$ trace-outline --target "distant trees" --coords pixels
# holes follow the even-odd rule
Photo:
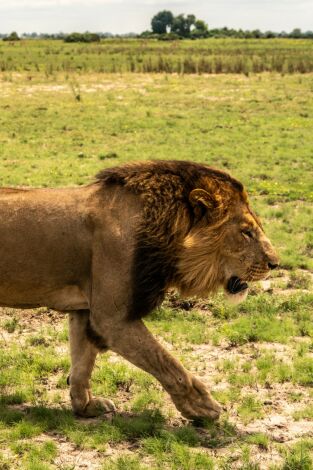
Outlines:
[[[208,36],[209,33],[208,26],[203,20],[196,20],[194,24],[195,28],[191,32],[192,37],[196,38],[199,37],[203,37]]]
[[[69,43],[82,42],[87,43],[96,42],[100,42],[100,36],[99,34],[86,32],[87,33],[79,33],[75,32],[65,36],[64,41]]]
[[[302,32],[300,28],[296,28],[289,33],[284,32],[278,33],[271,31],[262,32],[258,29],[252,30],[237,30],[225,27],[219,28],[209,29],[205,21],[198,19],[192,14],[185,15],[181,14],[174,16],[172,12],[164,9],[152,17],[151,24],[152,31],[145,31],[140,35],[145,38],[154,37],[162,40],[181,39],[189,38],[192,39],[213,37],[220,38],[225,38],[230,37],[247,39],[272,38],[278,38],[313,39],[313,31]]]
[[[174,38],[186,38],[207,37],[208,33],[208,27],[204,21],[196,19],[195,15],[191,14],[186,15],[182,14],[175,17],[170,11],[165,10],[160,12],[153,17],[151,21],[152,33],[159,35],[164,35],[168,34]],[[145,32],[144,36],[148,36],[147,32]]]
[[[179,35],[179,36],[187,38],[190,37],[191,30],[192,26],[194,26],[196,19],[195,15],[187,15],[185,18],[185,15],[181,14],[176,17],[175,16],[171,30],[171,31]]]
[[[160,12],[153,17],[151,21],[151,25],[153,33],[158,34],[165,34],[169,31],[167,30],[172,27],[174,18],[172,12],[165,10]]]
[[[302,37],[302,32],[300,28],[295,28],[290,34],[293,36],[291,37],[298,39]]]
[[[246,30],[238,29],[240,30],[230,29],[226,27],[222,28],[217,28],[209,30],[208,37],[218,37],[216,38],[230,37],[247,39],[256,38],[256,39],[263,38],[267,39],[278,38],[304,39],[313,39],[313,31],[308,31],[304,32],[299,28],[295,28],[292,32],[288,33],[284,31],[277,33],[270,30],[263,32],[258,29],[254,30]]]
[[[18,41],[21,39],[44,39],[63,40],[69,43],[88,43],[99,42],[103,39],[110,38],[133,38],[137,37],[144,38],[153,38],[166,41],[181,39],[218,38],[262,39],[282,38],[301,39],[309,39],[313,40],[313,31],[303,31],[299,28],[295,28],[289,33],[284,31],[277,33],[270,30],[263,32],[258,29],[252,30],[235,29],[226,27],[209,29],[205,21],[198,19],[192,14],[181,14],[174,16],[172,12],[168,10],[163,10],[156,14],[151,21],[152,31],[148,30],[138,35],[136,33],[118,34],[114,34],[107,32],[101,32],[93,33],[87,32],[81,33],[75,32],[67,34],[61,32],[53,34],[41,33],[24,33],[20,36],[14,31],[9,34],[0,34],[0,40],[12,42]]]
[[[17,33],[15,31],[11,33],[7,36],[2,39],[5,41],[19,41],[20,39]]]

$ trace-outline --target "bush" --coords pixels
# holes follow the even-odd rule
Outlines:
[[[180,36],[175,33],[168,33],[166,34],[158,35],[158,39],[164,41],[169,41],[183,39]]]
[[[64,39],[65,42],[69,43],[82,42],[87,43],[96,42],[100,42],[100,38],[99,34],[86,32],[87,33],[81,33],[73,32],[75,33],[68,34]]]
[[[3,37],[3,41],[19,41],[20,39],[17,33],[16,32],[12,32],[10,35],[4,38]]]

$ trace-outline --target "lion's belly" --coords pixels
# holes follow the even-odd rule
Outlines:
[[[40,306],[45,306],[61,310],[71,310],[88,308],[88,303],[82,287],[87,284],[90,274],[90,256],[91,234],[86,226],[85,219],[79,209],[82,204],[78,198],[77,191],[67,193],[63,191],[30,190],[25,192],[0,190],[0,305],[24,308],[30,308]]]
[[[77,286],[72,285],[62,288],[48,291],[45,289],[39,289],[36,291],[31,292],[15,291],[13,288],[10,293],[6,290],[5,292],[0,289],[0,305],[3,306],[15,308],[34,308],[44,306],[61,311],[71,311],[76,310],[89,309],[89,302],[85,292]]]

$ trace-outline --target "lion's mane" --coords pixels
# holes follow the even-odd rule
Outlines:
[[[208,271],[217,268],[212,265],[208,270],[208,252],[199,255],[203,260],[203,276],[199,275],[199,258],[180,260],[184,265],[184,276],[179,272],[178,265],[183,241],[192,227],[200,220],[202,215],[201,210],[195,210],[189,198],[191,191],[197,188],[207,189],[208,181],[215,187],[223,186],[224,194],[238,192],[244,195],[244,190],[242,184],[227,173],[204,165],[180,161],[154,161],[126,165],[103,170],[97,176],[97,182],[106,186],[119,186],[139,196],[142,204],[143,216],[137,235],[132,270],[133,294],[129,312],[129,319],[135,319],[143,317],[160,305],[164,298],[167,288],[173,285],[180,285],[183,291],[189,292],[188,286],[197,273],[199,283],[208,283],[209,274],[212,281],[211,290],[214,290],[214,275]],[[212,230],[211,236],[212,246],[218,242],[221,227],[218,220],[211,220]]]

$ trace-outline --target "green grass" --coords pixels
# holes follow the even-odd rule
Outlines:
[[[226,303],[220,296],[207,303],[206,307],[211,309],[215,322],[212,323],[212,318],[204,315],[202,311],[196,309],[191,311],[173,310],[166,305],[148,317],[152,320],[152,326],[155,332],[160,334],[170,342],[182,342],[187,341],[192,344],[208,343],[214,337],[216,342],[227,339],[231,347],[261,341],[287,343],[294,336],[305,336],[313,338],[312,320],[313,310],[313,293],[303,293],[290,296],[276,296],[266,293],[256,295],[252,295],[243,303],[236,307]]]
[[[240,405],[238,409],[238,412],[244,423],[247,424],[252,421],[258,418],[262,418],[262,406],[260,402],[252,395],[248,395],[244,397],[243,398]]]
[[[98,44],[66,44],[61,41],[33,40],[24,40],[17,43],[11,43],[0,41],[0,71],[10,71],[43,72],[48,76],[60,71],[68,73],[75,71],[79,73],[94,72],[126,73],[125,72],[153,73],[157,72],[186,74],[213,73],[241,73],[248,75],[252,72],[276,71],[283,74],[298,72],[313,72],[313,48],[311,40],[290,40],[285,39],[263,40],[220,39],[191,40],[177,41],[167,43],[154,40],[107,39]]]
[[[42,444],[24,443],[19,443],[11,446],[14,455],[15,453],[18,457],[20,468],[26,468],[30,470],[41,470],[50,469],[53,467],[50,465],[52,463],[57,454],[57,450],[55,445],[53,441],[48,441]]]
[[[247,441],[248,443],[257,445],[260,449],[267,450],[268,450],[270,444],[270,440],[268,436],[266,434],[260,433],[256,433],[258,434],[253,434],[247,437]]]
[[[310,453],[313,448],[313,443],[312,439],[310,440],[304,440],[299,442],[295,445],[288,451],[286,453],[285,461],[282,470],[311,470],[313,465],[313,461]]]
[[[296,420],[304,419],[308,419],[312,420],[313,418],[313,407],[309,405],[308,406],[302,409],[295,412],[294,415],[293,415]]]

